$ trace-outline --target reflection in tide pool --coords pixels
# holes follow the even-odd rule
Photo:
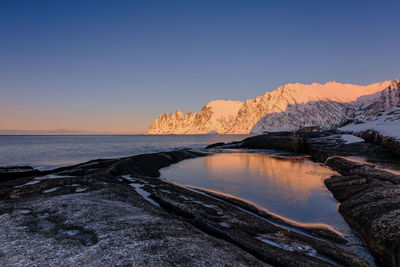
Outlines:
[[[271,211],[287,218],[306,223],[326,223],[343,232],[347,232],[348,227],[338,213],[337,208],[337,202],[326,188],[322,181],[337,173],[325,167],[306,158],[280,158],[264,154],[242,153],[224,153],[206,157],[186,160],[170,167],[161,170],[162,177],[180,184],[215,190],[245,199]]]

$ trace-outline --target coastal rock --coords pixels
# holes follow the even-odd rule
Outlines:
[[[41,172],[29,166],[15,166],[13,167],[0,167],[0,182],[17,178],[22,177],[24,177],[38,174]]]
[[[361,177],[368,178],[378,179],[382,181],[388,181],[394,184],[400,184],[400,176],[395,174],[375,167],[374,165],[357,162],[340,157],[335,157],[330,158],[326,160],[325,164],[335,170],[341,174],[345,176],[357,176]]]
[[[374,256],[379,266],[399,266],[400,254],[400,194],[400,185],[391,183],[387,181],[386,177],[381,178],[375,174],[373,179],[369,178],[368,179],[357,176],[351,176],[333,177],[325,181],[328,188],[332,191],[335,198],[343,203],[339,206],[339,211],[349,224],[360,232],[364,238],[370,250]]]
[[[397,139],[393,137],[384,136],[380,133],[372,130],[366,130],[368,131],[363,131],[354,133],[355,135],[360,137],[364,139],[368,142],[370,142],[378,144],[390,150],[396,154],[400,156],[400,140]]]
[[[217,143],[216,143],[206,146],[205,149],[208,149],[218,147],[226,144],[223,142],[219,142]]]
[[[151,168],[172,163],[193,156],[195,152],[182,151],[155,154],[123,159],[86,163],[74,168],[68,168],[61,172],[35,177],[20,178],[0,183],[0,222],[3,228],[0,234],[1,246],[0,266],[21,265],[103,265],[106,261],[116,265],[145,265],[158,266],[175,265],[196,266],[229,264],[243,266],[251,265],[258,266],[269,266],[268,264],[230,243],[206,234],[190,224],[147,201],[140,193],[150,191],[149,187],[136,189],[132,185],[135,177],[120,175],[131,170],[140,175],[157,174],[158,168],[150,172]],[[144,163],[144,159],[152,161],[153,157],[155,164],[147,167]],[[104,168],[93,171],[92,165],[102,164]],[[83,177],[77,173],[86,173]],[[83,191],[76,188],[87,188]]]
[[[271,216],[272,223],[262,218],[269,215],[261,211],[253,214],[251,205],[234,205],[231,201],[158,179],[159,169],[182,160],[207,155],[212,152],[185,150],[140,155],[118,159],[97,160],[30,177],[22,177],[0,183],[0,222],[3,228],[0,234],[0,262],[4,265],[46,265],[101,265],[106,261],[118,265],[145,265],[160,266],[171,265],[202,266],[207,265],[264,266],[276,265],[285,266],[334,266],[338,265],[353,266],[370,266],[368,262],[337,244],[345,241],[331,229],[296,226]],[[292,227],[303,230],[304,234],[294,231]],[[274,219],[283,226],[276,226]]]
[[[303,140],[301,136],[295,133],[291,132],[277,132],[275,133],[271,133],[249,137],[236,144],[237,148],[258,149],[274,149],[285,150],[293,152],[304,152],[304,145]]]

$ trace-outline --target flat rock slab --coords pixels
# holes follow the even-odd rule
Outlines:
[[[266,264],[231,244],[207,235],[188,224],[179,220],[170,215],[155,208],[148,204],[139,196],[120,185],[110,185],[98,190],[82,193],[49,196],[15,202],[8,202],[5,206],[11,211],[1,214],[0,221],[2,228],[0,235],[0,261],[2,266],[21,265],[75,265],[98,266],[108,262],[114,265],[156,266],[177,265],[194,266],[236,264],[244,266],[249,264],[262,266]]]

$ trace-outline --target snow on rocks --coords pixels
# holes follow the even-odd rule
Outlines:
[[[350,124],[343,127],[339,128],[340,131],[346,132],[350,132],[355,133],[365,131],[374,131],[379,133],[384,136],[391,137],[400,140],[400,108],[393,108],[384,112],[380,115],[373,119],[361,122],[355,123]]]
[[[347,134],[342,134],[344,135],[340,135],[341,139],[343,139],[345,143],[345,144],[349,144],[354,143],[364,142],[364,139],[361,138],[353,135]]]

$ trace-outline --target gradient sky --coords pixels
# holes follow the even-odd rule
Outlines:
[[[400,77],[400,1],[330,1],[326,0],[308,1],[259,1],[255,0],[233,1],[189,1],[60,1],[30,1],[0,0],[0,129],[41,130],[63,129],[96,132],[133,133],[145,132],[150,123],[163,112],[173,112],[180,107],[184,112],[199,111],[204,104],[213,99],[243,100],[261,95],[280,85],[291,82],[309,83],[335,81],[364,84]]]

